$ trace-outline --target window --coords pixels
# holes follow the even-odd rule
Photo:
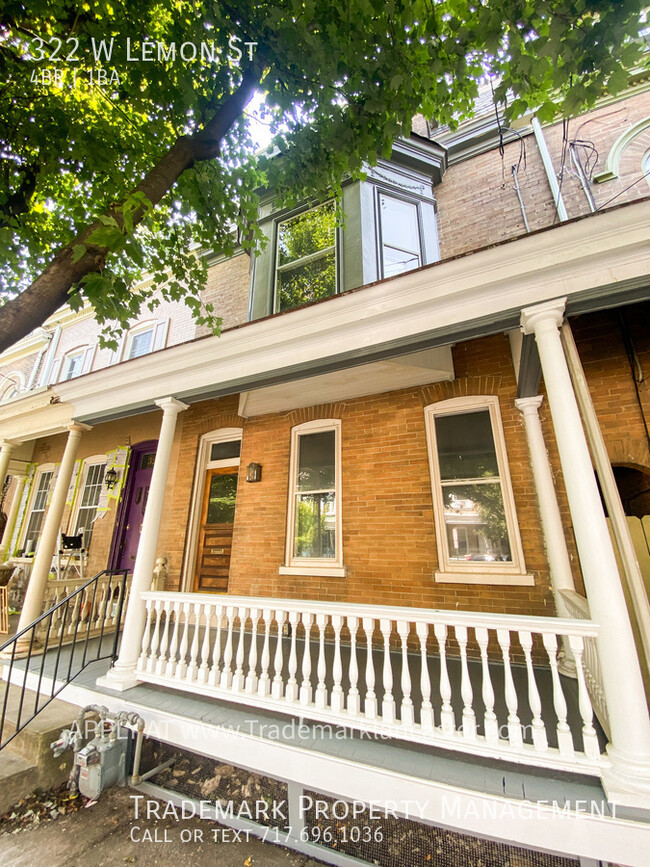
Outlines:
[[[331,201],[278,223],[277,234],[275,309],[281,311],[328,297],[336,293],[337,286],[335,204]]]
[[[381,241],[381,264],[383,277],[390,277],[419,267],[422,263],[422,255],[418,204],[378,192]]]
[[[77,514],[73,526],[72,535],[78,535],[80,530],[84,529],[84,537],[83,542],[84,548],[89,549],[93,528],[103,484],[106,467],[106,460],[96,463],[87,462],[83,469],[82,483],[77,500],[78,505]]]
[[[85,351],[79,351],[65,357],[62,368],[61,381],[69,380],[81,374],[82,370],[85,353]]]
[[[35,550],[41,530],[49,493],[55,470],[41,468],[37,473],[34,482],[30,511],[23,540],[23,554],[29,554]]]
[[[497,397],[454,398],[425,408],[440,570],[436,575],[436,581],[459,581],[471,583],[532,583],[532,578],[526,575],[507,463]]]
[[[320,574],[309,566],[322,570],[322,574],[342,574],[341,525],[340,438],[340,420],[320,420],[299,425],[292,430],[290,493],[287,538],[286,567],[281,568],[281,572],[293,572],[305,574]]]
[[[149,353],[152,347],[154,330],[153,327],[147,330],[135,333],[129,336],[126,355],[127,359],[136,358]]]

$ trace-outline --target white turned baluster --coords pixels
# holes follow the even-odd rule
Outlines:
[[[416,625],[416,631],[419,639],[420,647],[421,670],[420,675],[420,686],[422,697],[422,701],[420,713],[420,718],[422,729],[427,732],[432,732],[434,725],[433,710],[431,702],[431,686],[428,665],[427,643],[428,639],[428,625],[419,621]]]
[[[232,684],[232,688],[234,692],[241,692],[244,688],[243,660],[244,659],[245,624],[248,617],[248,609],[243,607],[239,609],[239,635],[236,659],[236,668]]]
[[[392,694],[393,680],[392,664],[390,656],[390,639],[392,628],[392,621],[387,619],[380,619],[380,629],[382,633],[384,642],[383,655],[383,683],[384,693],[382,701],[382,718],[385,723],[390,724],[395,723],[395,702]]]
[[[175,673],[175,678],[184,678],[187,668],[187,654],[189,643],[189,634],[190,618],[189,614],[190,610],[190,603],[187,602],[182,604],[184,619],[183,630],[179,649],[178,660]]]
[[[232,669],[231,664],[233,656],[233,628],[235,616],[235,610],[232,606],[228,606],[226,612],[228,623],[228,627],[224,652],[223,669],[221,673],[220,686],[223,689],[230,689],[232,682]]]
[[[366,637],[367,650],[365,676],[366,684],[366,693],[364,705],[364,711],[366,718],[373,720],[377,718],[377,700],[375,692],[375,674],[373,654],[373,645],[374,619],[363,617],[363,626]]]
[[[358,665],[356,653],[356,636],[360,619],[356,617],[348,615],[346,619],[350,634],[350,657],[348,673],[350,685],[347,702],[347,709],[349,714],[356,717],[360,716],[360,694],[358,688]]]
[[[190,661],[186,673],[186,680],[191,682],[195,680],[198,669],[199,635],[200,625],[201,603],[196,603],[193,605],[194,617],[194,624],[192,641],[190,651]]]
[[[287,701],[294,702],[298,700],[299,688],[296,677],[297,667],[297,651],[296,647],[297,635],[297,628],[300,618],[299,612],[292,610],[289,614],[289,620],[291,632],[291,644],[288,667],[289,675],[287,683],[285,697]]]
[[[319,613],[316,618],[319,631],[319,645],[317,669],[318,682],[315,697],[315,704],[317,709],[323,709],[327,707],[327,691],[325,683],[326,667],[325,653],[324,646],[325,630],[328,620],[328,615]]]
[[[283,666],[283,625],[287,617],[287,613],[276,609],[275,616],[277,624],[277,639],[274,660],[274,676],[272,684],[271,693],[272,697],[276,699],[283,699],[284,685],[282,672]]]
[[[167,658],[167,651],[169,638],[170,616],[170,606],[164,603],[163,604],[163,612],[165,616],[165,623],[157,660],[155,668],[155,672],[158,676],[164,674],[166,668]]]
[[[584,753],[589,758],[598,758],[600,753],[597,734],[593,725],[593,710],[586,683],[583,658],[584,644],[582,636],[572,635],[568,637],[569,645],[574,657],[578,684],[578,696],[579,708],[583,723],[582,732]]]
[[[261,659],[261,673],[258,685],[258,695],[267,697],[270,693],[270,680],[268,671],[270,662],[269,642],[272,613],[270,609],[264,609],[263,614],[265,629],[262,654]]]
[[[330,701],[332,711],[341,713],[344,709],[344,695],[341,683],[343,671],[342,666],[340,641],[343,622],[343,617],[340,615],[333,614],[331,620],[335,636],[335,645],[333,667],[332,671],[333,681],[333,686]]]
[[[156,600],[155,605],[155,623],[150,643],[150,651],[149,658],[147,662],[146,671],[149,672],[154,672],[157,659],[157,652],[159,641],[159,633],[161,617],[161,604],[160,600]]]
[[[302,705],[310,705],[312,701],[311,668],[311,653],[310,640],[312,625],[314,621],[314,614],[307,612],[302,612],[302,620],[305,632],[303,653],[301,670],[302,672],[302,682],[300,688],[299,700]]]
[[[415,721],[414,714],[414,708],[411,696],[411,680],[408,661],[408,638],[410,631],[410,624],[406,621],[401,620],[397,622],[397,630],[400,637],[401,645],[401,685],[403,697],[401,704],[401,721],[403,726],[412,727]]]
[[[201,647],[201,663],[197,675],[197,682],[205,684],[207,681],[209,670],[210,646],[210,626],[212,614],[212,607],[210,603],[204,603],[202,607],[205,619],[203,641]]]
[[[224,609],[222,605],[217,605],[215,612],[217,627],[216,635],[212,653],[212,664],[209,675],[208,680],[209,685],[214,686],[218,686],[220,682],[220,678],[221,670],[220,666],[221,654],[221,642],[222,628],[224,613]]]
[[[541,700],[536,682],[532,660],[532,649],[533,643],[532,634],[525,630],[519,630],[519,639],[525,658],[528,682],[528,698],[533,717],[532,726],[533,746],[538,751],[547,751],[548,743],[545,725],[541,716],[542,705]]]
[[[141,672],[145,670],[148,657],[148,652],[150,633],[150,628],[153,611],[153,603],[150,599],[146,601],[147,618],[145,628],[143,632],[140,657],[138,661],[138,668]]]
[[[491,745],[497,745],[499,741],[499,731],[498,720],[494,711],[495,696],[488,664],[488,654],[489,634],[487,628],[475,627],[475,635],[480,649],[482,674],[482,696],[485,708],[484,717],[484,731],[486,742]]]
[[[521,749],[523,744],[522,727],[517,713],[518,707],[518,701],[512,673],[510,657],[510,633],[508,629],[497,629],[497,638],[501,649],[504,666],[504,695],[508,712],[508,732],[510,745],[516,749]]]
[[[441,714],[441,730],[443,735],[448,735],[454,732],[456,728],[454,712],[451,703],[451,686],[447,667],[446,650],[447,626],[441,623],[434,623],[434,633],[438,643],[440,658],[440,682],[439,686],[442,703]]]
[[[74,600],[73,609],[69,623],[64,631],[71,635],[74,632],[83,612],[82,605],[85,605],[87,597],[87,591],[84,591],[75,595]]]
[[[248,670],[245,681],[245,692],[251,694],[255,693],[257,689],[257,675],[256,671],[257,663],[257,634],[258,624],[260,617],[260,610],[256,608],[251,608],[250,615],[252,625],[251,642],[249,651],[248,666]]]
[[[567,705],[563,692],[559,675],[557,656],[558,647],[557,636],[552,633],[544,633],[542,637],[545,648],[548,654],[553,687],[553,696],[554,708],[558,719],[557,726],[558,749],[563,756],[573,757],[574,749],[572,735],[567,722]]]
[[[168,659],[164,674],[169,677],[173,676],[177,663],[176,654],[178,646],[178,638],[180,622],[180,605],[178,602],[174,602],[173,606],[174,618],[174,624],[170,646]]]
[[[459,646],[461,659],[461,696],[463,700],[462,723],[462,732],[464,740],[476,741],[476,716],[472,705],[473,701],[473,691],[469,672],[467,656],[468,631],[466,626],[462,625],[455,625],[455,635]]]

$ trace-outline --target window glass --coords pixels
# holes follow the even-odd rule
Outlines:
[[[81,496],[80,505],[74,527],[74,535],[78,535],[82,527],[84,531],[84,548],[89,547],[98,505],[101,493],[106,463],[88,465]]]
[[[153,335],[153,329],[137,333],[132,335],[130,339],[130,343],[128,355],[128,359],[139,357],[150,352],[152,347]]]
[[[234,523],[234,518],[238,478],[238,473],[222,474],[217,473],[211,478],[206,522],[207,524],[224,523]]]
[[[336,487],[335,477],[336,435],[334,429],[322,432],[298,435],[298,457],[295,487],[295,500],[293,556],[297,558],[322,559],[334,559],[336,555]]]
[[[278,224],[277,237],[277,247],[276,306],[279,311],[284,310],[336,294],[336,235],[334,202],[329,202]]]
[[[235,440],[233,441],[213,443],[211,447],[210,456],[210,461],[223,460],[240,457],[241,448],[241,440]]]
[[[400,200],[382,193],[379,197],[381,228],[383,276],[388,277],[419,267],[421,263],[421,246],[419,226],[418,209],[415,203]]]
[[[53,475],[53,471],[49,471],[40,473],[36,481],[35,491],[32,503],[31,511],[23,544],[23,549],[25,553],[35,550],[36,544],[40,534],[49,491]]]
[[[83,365],[84,351],[67,357],[64,362],[64,366],[62,378],[62,381],[69,380],[81,374],[82,366]]]
[[[498,466],[489,412],[488,408],[474,412],[436,417],[435,422],[441,480],[478,478],[498,476]]]

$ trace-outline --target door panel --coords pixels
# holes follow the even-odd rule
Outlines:
[[[126,516],[118,551],[117,569],[133,570],[139,544],[145,510],[147,502],[155,458],[155,450],[150,450],[146,452],[134,455],[133,480],[129,488],[129,500],[126,506]]]
[[[238,467],[210,469],[206,472],[195,576],[194,590],[208,592],[227,592],[232,543],[238,475]]]

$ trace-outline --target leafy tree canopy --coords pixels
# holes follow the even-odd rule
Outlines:
[[[359,175],[363,165],[390,151],[392,140],[408,131],[414,113],[451,125],[470,112],[480,79],[489,74],[499,81],[496,97],[508,103],[507,118],[536,108],[542,121],[589,106],[606,90],[614,93],[627,86],[627,69],[638,61],[641,0],[384,0],[226,0],[5,0],[0,28],[0,291],[4,304],[0,320],[0,351],[31,331],[67,300],[74,308],[89,299],[108,336],[122,329],[144,304],[155,305],[156,297],[183,298],[199,321],[218,328],[218,320],[199,298],[205,275],[204,260],[192,251],[205,248],[229,254],[237,236],[250,248],[257,242],[257,190],[269,186],[284,204],[336,194],[345,175]],[[244,110],[255,90],[264,94],[265,115],[283,159],[255,153]],[[153,279],[133,291],[145,273]]]

